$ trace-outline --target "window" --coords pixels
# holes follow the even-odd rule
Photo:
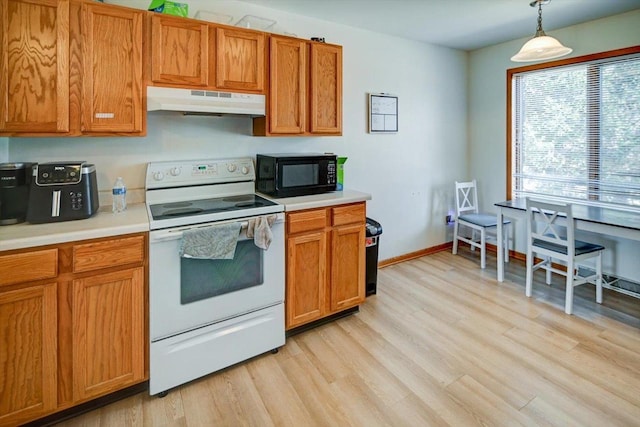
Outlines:
[[[508,163],[509,190],[512,197],[538,196],[593,204],[640,209],[640,47],[509,70],[509,136]]]

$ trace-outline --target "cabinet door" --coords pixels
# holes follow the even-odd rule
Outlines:
[[[82,14],[83,66],[83,93],[82,130],[93,132],[141,132],[143,128],[142,93],[142,12],[118,8],[100,4],[84,3]]]
[[[69,128],[69,0],[0,0],[0,14],[2,25],[0,32],[0,132],[67,132]]]
[[[17,425],[21,420],[32,419],[55,409],[57,405],[57,327],[56,283],[34,286],[12,291],[0,292],[0,397],[0,425]]]
[[[331,311],[339,311],[362,303],[365,298],[365,228],[364,224],[335,227],[332,231],[331,248],[331,278],[330,303]]]
[[[325,313],[326,275],[327,250],[326,243],[326,233],[321,231],[291,237],[287,238],[287,281],[285,306],[286,304],[286,330],[294,327],[323,317]]]
[[[144,271],[141,267],[74,280],[72,309],[73,327],[73,388],[74,400],[78,401],[108,393],[138,382],[144,379],[144,350],[147,344],[144,340]]]
[[[151,73],[153,82],[192,86],[206,86],[208,82],[208,26],[203,23],[185,19],[154,15],[152,19],[152,54]]]
[[[270,41],[270,76],[269,109],[268,113],[270,133],[275,134],[299,134],[305,132],[306,122],[306,105],[307,99],[306,95],[307,53],[307,43],[301,40],[282,38],[271,36]]]
[[[342,134],[342,47],[333,45],[326,45],[319,43],[312,43],[310,47],[310,86],[309,90],[310,104],[310,123],[309,130],[311,133]]]
[[[226,28],[217,28],[217,37],[216,78],[216,86],[220,89],[235,89],[259,92],[264,92],[265,70],[265,34],[258,32]]]

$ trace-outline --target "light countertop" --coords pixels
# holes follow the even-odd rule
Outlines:
[[[0,226],[0,251],[26,248],[97,238],[149,231],[149,221],[145,203],[140,203],[128,204],[126,212],[116,214],[112,214],[110,205],[101,207],[93,217],[86,219],[43,224],[34,224],[26,223],[4,226]],[[344,190],[314,195],[283,198],[274,198],[263,196],[285,206],[285,211],[293,211],[360,202],[371,200],[370,194],[352,190]]]
[[[262,194],[262,196],[285,206],[285,211],[293,211],[316,208],[326,207],[336,205],[353,203],[371,200],[371,194],[361,192],[354,190],[349,190],[345,189],[344,191],[337,191],[313,195],[282,198],[276,198]]]
[[[23,223],[5,226],[0,226],[0,251],[54,244],[89,239],[113,236],[132,233],[149,231],[149,222],[145,203],[128,204],[126,211],[118,214],[112,214],[110,205],[101,207],[95,215],[87,219],[41,224],[35,224]]]

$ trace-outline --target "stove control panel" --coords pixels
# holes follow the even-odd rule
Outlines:
[[[236,182],[255,181],[255,170],[252,158],[234,158],[230,159],[220,159],[200,160],[182,161],[152,162],[147,164],[146,183],[146,189],[169,188],[173,187]]]

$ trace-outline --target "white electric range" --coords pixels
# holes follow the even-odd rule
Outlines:
[[[254,194],[255,172],[252,158],[234,158],[148,163],[146,177],[146,202],[150,223],[149,278],[150,314],[150,395],[165,394],[171,388],[268,351],[275,351],[285,343],[284,322],[285,252],[284,233],[284,206]],[[239,223],[240,232],[233,259],[208,259],[188,258],[180,255],[183,234],[189,230],[214,227],[231,222]],[[267,250],[260,249],[246,234],[248,222],[266,215],[275,220],[271,226],[272,240]]]

